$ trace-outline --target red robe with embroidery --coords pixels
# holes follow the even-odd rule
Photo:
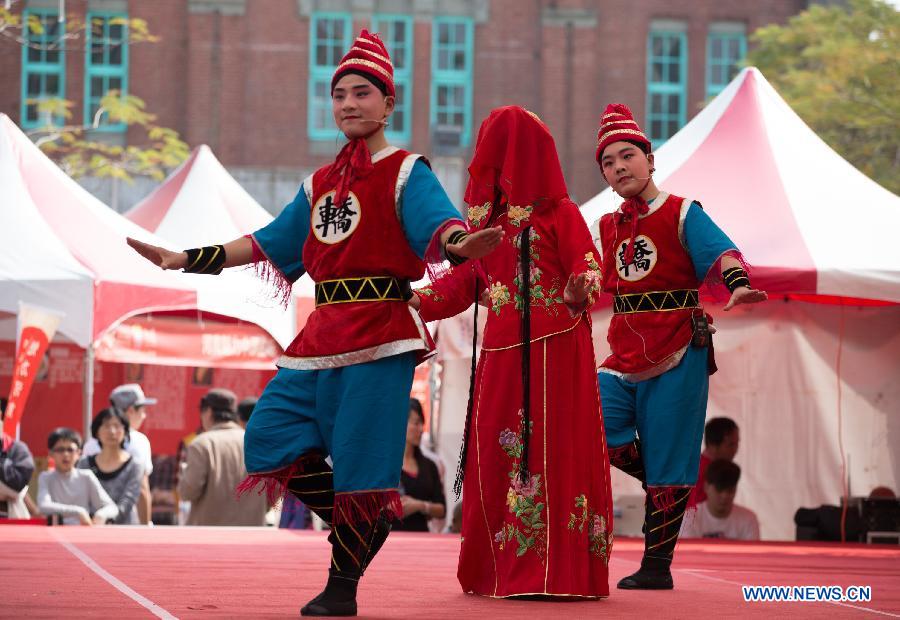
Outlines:
[[[463,591],[498,597],[533,594],[581,597],[608,597],[608,561],[613,544],[609,468],[599,401],[588,307],[571,309],[562,300],[568,275],[600,270],[591,236],[576,206],[566,199],[542,208],[515,205],[492,215],[489,204],[469,208],[469,221],[477,227],[502,225],[506,235],[499,248],[475,265],[467,262],[419,292],[422,318],[429,321],[455,315],[470,306],[477,290],[489,300],[486,328],[477,370],[463,494],[462,543],[458,574]],[[517,474],[522,456],[522,375],[520,233],[531,225],[531,316],[529,481],[523,485]]]

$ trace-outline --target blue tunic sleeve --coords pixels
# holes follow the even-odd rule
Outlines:
[[[688,209],[683,228],[685,244],[692,260],[697,278],[701,281],[705,280],[709,271],[723,254],[730,250],[737,250],[737,246],[713,221],[702,208],[698,202],[694,201]]]
[[[419,258],[423,259],[436,231],[446,222],[453,219],[462,221],[462,215],[453,205],[434,173],[421,159],[414,164],[402,196],[400,217],[405,235],[411,247]]]
[[[272,222],[254,233],[253,237],[264,254],[282,273],[289,282],[293,283],[305,273],[302,257],[303,248],[310,229],[310,205],[302,185],[297,195]]]

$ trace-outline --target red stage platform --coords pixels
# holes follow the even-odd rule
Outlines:
[[[601,601],[559,602],[502,600],[466,595],[460,592],[455,576],[458,537],[399,533],[392,535],[364,579],[359,596],[361,616],[387,618],[622,618],[871,617],[900,617],[900,548],[854,545],[771,543],[682,542],[679,547],[674,573],[677,589],[667,592],[616,591],[615,581],[637,568],[643,542],[632,539],[616,540],[611,567],[611,597]],[[103,528],[0,526],[0,618],[140,618],[295,618],[302,604],[322,589],[329,548],[323,533],[243,528]],[[808,585],[871,586],[871,602],[744,602],[740,585]]]

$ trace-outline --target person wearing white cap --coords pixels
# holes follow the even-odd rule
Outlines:
[[[140,432],[140,428],[146,418],[146,406],[156,404],[158,399],[146,397],[140,384],[133,383],[117,386],[110,394],[110,405],[127,417],[130,427],[129,436],[125,448],[144,469],[144,478],[142,484],[140,497],[137,504],[139,520],[141,524],[148,524],[150,520],[152,502],[149,485],[149,477],[153,469],[151,444],[146,435]],[[84,456],[91,456],[100,452],[101,448],[97,440],[93,438],[85,444],[83,451]]]

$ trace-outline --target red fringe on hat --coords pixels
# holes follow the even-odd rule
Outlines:
[[[384,510],[390,513],[397,519],[402,519],[403,511],[399,493],[397,489],[389,489],[385,490],[378,490],[335,493],[334,524],[351,523],[374,523],[380,514]]]

